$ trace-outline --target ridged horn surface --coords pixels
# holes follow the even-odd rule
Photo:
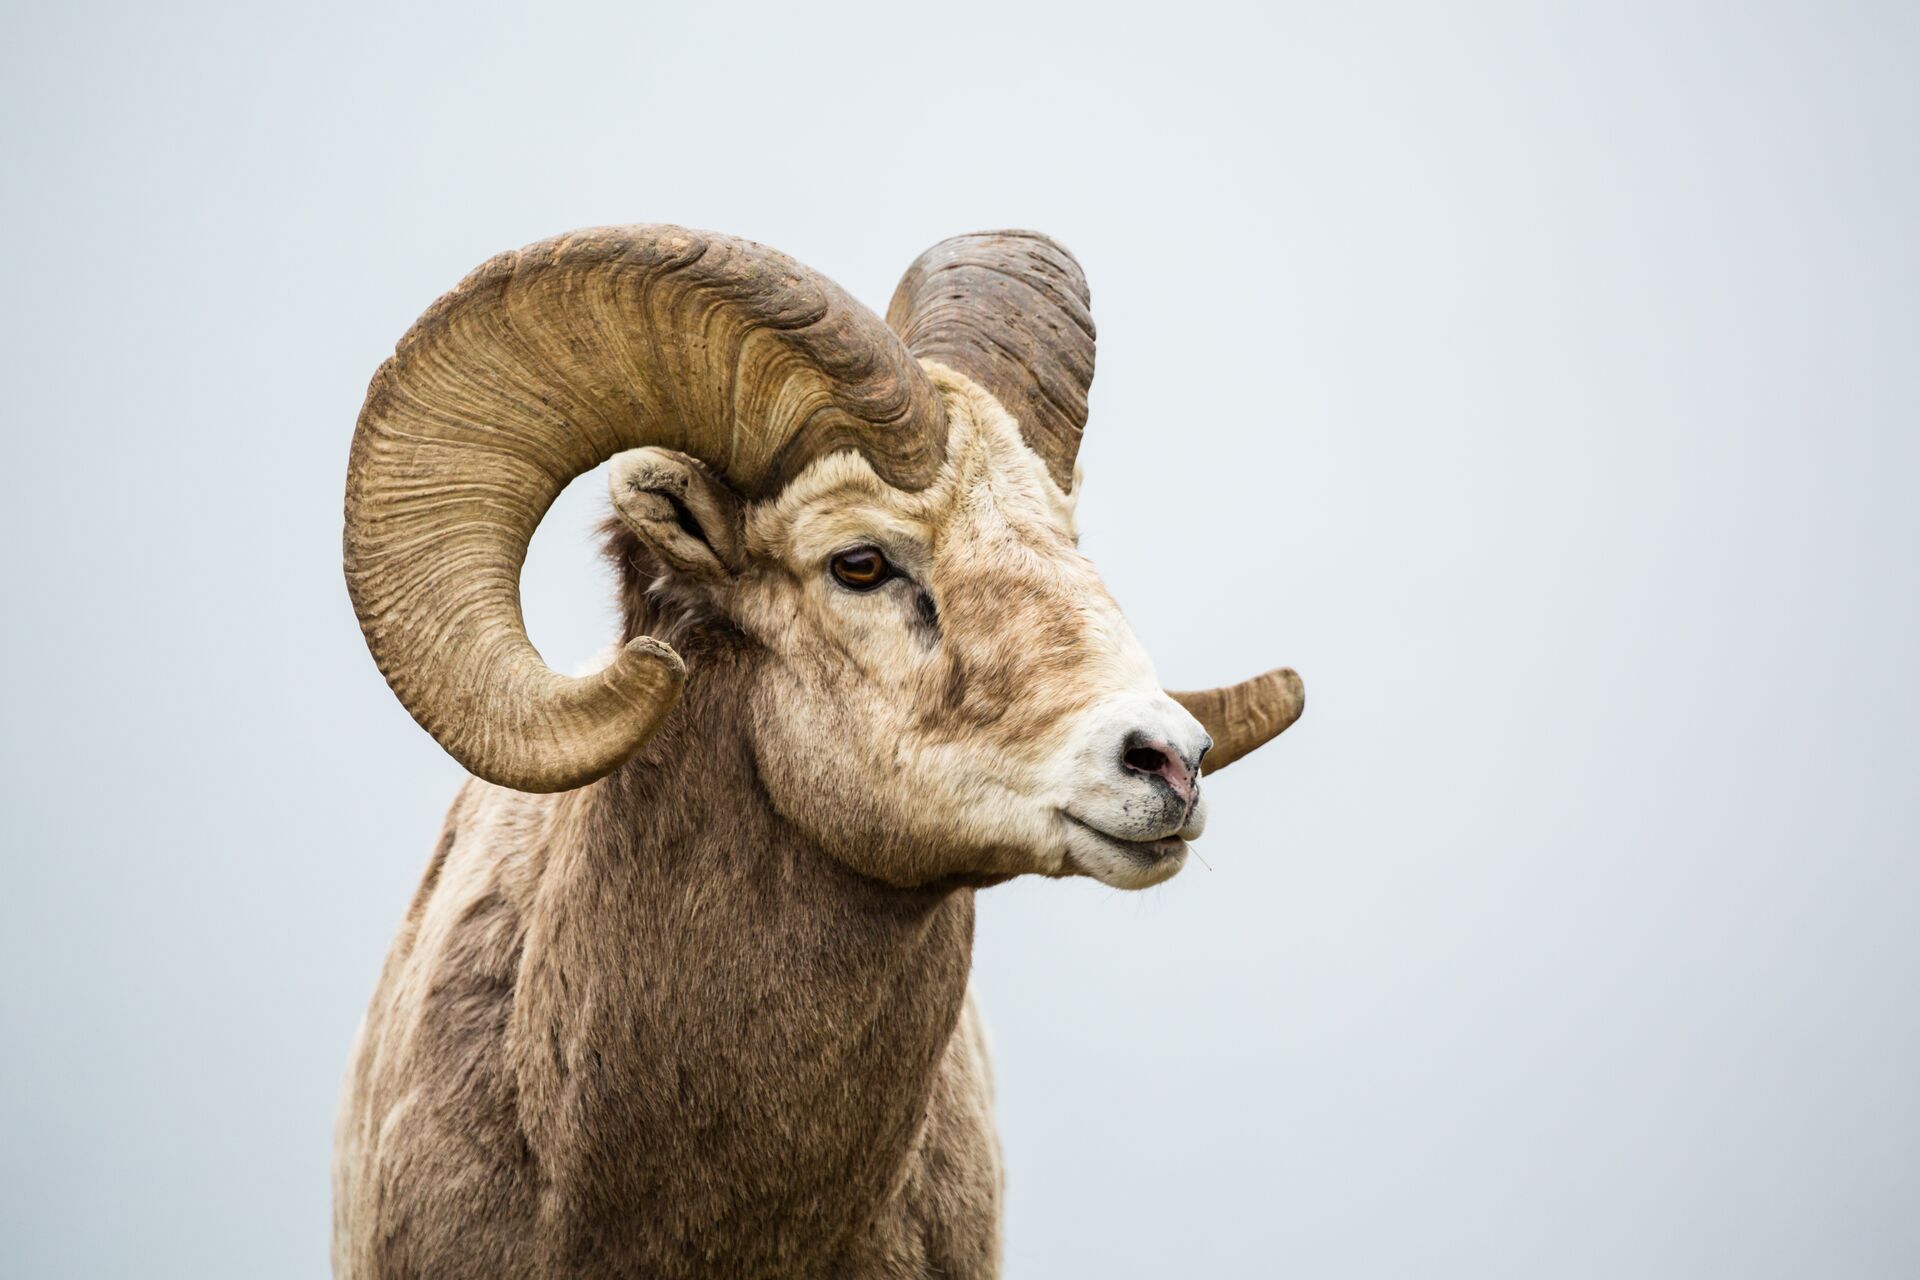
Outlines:
[[[903,276],[889,306],[886,320],[916,358],[935,360],[962,373],[992,393],[1018,422],[1026,442],[1046,463],[1053,479],[1063,490],[1072,488],[1075,460],[1088,415],[1088,393],[1094,374],[1095,332],[1086,280],[1076,260],[1063,246],[1036,231],[1008,230],[967,234],[942,241],[920,255]]]
[[[1304,707],[1304,688],[1300,677],[1290,668],[1279,668],[1233,686],[1198,691],[1169,693],[1200,722],[1214,741],[1204,761],[1204,771],[1210,776],[1276,737],[1300,718]]]
[[[901,342],[872,312],[793,259],[749,241],[667,226],[635,226],[579,231],[492,259],[428,309],[373,378],[353,440],[346,488],[344,555],[348,587],[372,656],[407,710],[471,773],[528,792],[570,789],[608,773],[643,743],[671,707],[685,675],[680,659],[662,642],[636,639],[603,672],[577,680],[551,671],[526,637],[518,578],[533,531],[565,484],[619,452],[646,445],[673,448],[700,458],[749,499],[768,496],[823,453],[857,448],[889,484],[916,490],[931,481],[944,455],[946,424],[932,385]]]

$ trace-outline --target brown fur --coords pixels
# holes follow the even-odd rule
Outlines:
[[[335,1272],[358,1279],[449,1276],[989,1276],[997,1264],[998,1160],[981,1049],[964,1009],[973,919],[972,889],[947,885],[902,889],[851,873],[771,811],[741,728],[756,659],[751,646],[719,629],[683,630],[677,641],[698,677],[653,744],[605,782],[573,793],[531,797],[470,781],[460,794],[368,1017],[340,1133]],[[627,577],[630,633],[650,627],[635,574]],[[617,537],[630,564],[638,547]]]
[[[1096,575],[1074,547],[1070,505],[999,406],[963,379],[933,368],[953,429],[943,475],[922,493],[888,487],[857,454],[826,457],[777,496],[750,507],[685,456],[647,449],[616,460],[610,553],[619,569],[623,635],[668,641],[687,663],[686,691],[650,742],[610,776],[572,792],[532,796],[471,780],[461,791],[386,965],[357,1047],[337,1133],[335,1271],[354,1280],[472,1277],[988,1277],[998,1273],[1001,1176],[984,1042],[967,991],[976,885],[1021,872],[1087,874],[1134,887],[1177,871],[1178,856],[1144,869],[1118,853],[1095,865],[1061,806],[1084,786],[1124,786],[1109,749],[1084,781],[1085,718],[1118,696],[1166,698]],[[833,587],[823,569],[836,549],[881,540],[914,575],[867,594]],[[1142,786],[1124,816],[1169,829],[1183,822]]]

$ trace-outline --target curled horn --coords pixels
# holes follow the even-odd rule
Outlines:
[[[370,650],[397,697],[450,754],[477,777],[525,791],[560,791],[603,777],[643,744],[673,705],[685,675],[680,658],[663,642],[636,638],[601,673],[573,679],[550,670],[525,635],[518,578],[533,531],[565,484],[619,452],[649,445],[681,450],[709,464],[749,499],[775,492],[815,457],[856,448],[891,485],[916,490],[930,482],[944,456],[946,424],[930,380],[880,319],[825,279],[784,255],[748,241],[667,226],[636,226],[581,231],[496,257],[423,314],[373,378],[353,440],[346,489],[344,555],[348,587]]]
[[[886,319],[916,358],[937,361],[967,376],[991,393],[1018,422],[1027,444],[1044,460],[1054,481],[1065,491],[1073,488],[1075,460],[1088,415],[1088,392],[1094,375],[1095,335],[1086,280],[1076,260],[1062,245],[1035,231],[1011,230],[968,234],[941,241],[918,257],[899,282]]]
[[[1214,741],[1204,763],[1206,774],[1215,773],[1279,735],[1301,717],[1304,707],[1304,688],[1300,677],[1291,668],[1279,668],[1233,686],[1200,691],[1170,693],[1207,731]]]

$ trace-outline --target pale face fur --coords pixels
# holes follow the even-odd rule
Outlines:
[[[1076,542],[1073,496],[1059,490],[999,404],[966,378],[932,365],[950,421],[947,463],[935,483],[919,493],[891,488],[855,453],[834,454],[813,464],[772,500],[723,514],[729,503],[697,475],[683,500],[726,565],[701,566],[701,551],[658,517],[635,519],[633,499],[622,502],[623,477],[665,462],[642,449],[615,461],[615,498],[629,524],[671,566],[653,596],[723,615],[762,648],[751,731],[757,766],[775,809],[856,870],[901,885],[947,877],[1088,874],[1116,887],[1143,888],[1176,874],[1205,821],[1199,796],[1124,767],[1127,741],[1156,740],[1196,766],[1209,741],[1199,723],[1162,691],[1143,649]],[[863,546],[879,547],[901,575],[864,594],[838,584],[828,568],[835,554]]]

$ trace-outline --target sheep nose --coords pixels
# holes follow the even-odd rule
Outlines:
[[[1192,805],[1197,788],[1200,761],[1211,744],[1211,738],[1203,738],[1190,754],[1179,749],[1165,739],[1137,729],[1125,737],[1120,758],[1121,767],[1127,774],[1148,779],[1161,779],[1184,805]]]

